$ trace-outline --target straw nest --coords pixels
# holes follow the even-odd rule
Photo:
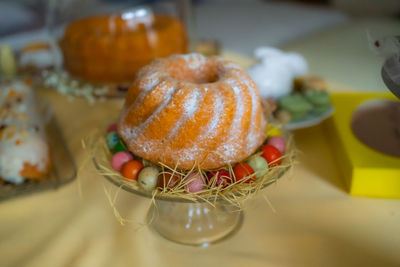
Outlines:
[[[187,171],[180,170],[175,167],[167,166],[161,163],[157,164],[161,173],[179,174],[182,178],[179,183],[172,188],[157,188],[150,192],[143,190],[137,181],[124,178],[120,172],[114,170],[111,166],[110,162],[112,154],[107,146],[106,139],[104,132],[97,131],[84,141],[84,146],[89,152],[89,156],[92,160],[98,172],[114,184],[127,191],[150,198],[154,201],[158,200],[188,202],[206,202],[213,206],[219,201],[223,201],[233,205],[241,209],[243,203],[247,200],[257,195],[262,189],[278,180],[287,171],[291,168],[294,162],[295,152],[294,140],[290,134],[286,133],[284,135],[286,142],[286,150],[280,159],[281,163],[275,167],[270,167],[265,175],[255,180],[255,173],[246,177],[239,181],[230,183],[226,188],[216,185],[216,177],[209,180],[205,189],[194,193],[187,192],[185,189],[190,179],[184,179],[193,172],[201,172],[205,178],[207,172],[212,170],[202,169],[195,165],[191,170]],[[234,166],[228,165],[223,168],[229,172],[234,181],[236,181],[235,175],[233,171]],[[261,152],[257,152],[242,162],[244,162],[253,157],[261,155]],[[144,161],[145,166],[148,164],[154,164]],[[249,183],[244,182],[248,180],[254,180]],[[135,160],[142,160],[136,156]]]

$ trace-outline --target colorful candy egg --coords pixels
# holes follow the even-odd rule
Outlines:
[[[163,172],[164,173],[160,173],[158,178],[158,182],[157,186],[162,189],[166,188],[169,189],[173,188],[179,184],[181,180],[181,176],[177,173],[172,174]]]
[[[130,180],[136,180],[138,179],[138,175],[140,171],[143,167],[143,165],[141,162],[134,160],[130,160],[123,164],[121,170],[121,174],[126,178]]]
[[[156,188],[158,180],[159,171],[157,168],[153,167],[144,167],[140,172],[138,176],[138,180],[140,187],[147,191],[151,191]]]
[[[254,170],[253,169],[249,164],[245,163],[240,163],[236,165],[233,170],[236,180],[237,181],[241,181],[245,183],[249,183],[255,179],[254,176],[253,176],[250,175],[254,174]],[[249,178],[246,178],[250,176],[252,176]]]
[[[107,133],[114,132],[118,131],[117,130],[117,123],[114,123],[110,124],[107,128]]]
[[[282,155],[285,151],[286,147],[286,142],[284,138],[280,136],[270,136],[272,137],[268,138],[267,143],[269,145],[271,145],[278,149],[281,153]]]
[[[271,145],[266,145],[262,147],[262,156],[267,162],[270,168],[271,167],[276,166],[280,164],[281,153],[280,152],[277,148]]]
[[[282,134],[281,135],[281,130],[278,128],[270,124],[267,126],[266,133],[267,137],[274,136],[281,136]]]
[[[222,188],[228,187],[227,186],[232,183],[232,179],[229,172],[226,170],[220,169],[222,170],[217,170],[207,173],[207,177],[209,184],[214,184],[214,180],[212,179],[216,179],[215,183],[216,187],[221,185]]]
[[[188,182],[185,187],[186,191],[192,193],[196,193],[204,189],[205,187],[205,183],[204,178],[201,173],[197,172],[194,172],[190,174],[184,179],[188,181]]]
[[[123,144],[121,140],[118,140],[117,144],[116,144],[112,150],[113,150],[113,153],[122,152],[120,151],[125,151],[127,150],[125,145]]]
[[[268,164],[266,160],[262,157],[261,156],[257,156],[249,159],[247,162],[253,169],[255,172],[255,178],[258,179],[262,178],[268,171]]]
[[[107,145],[110,150],[113,150],[115,146],[116,146],[119,141],[119,140],[118,136],[116,132],[111,132],[109,133],[108,133],[106,137],[106,141]]]
[[[122,152],[118,152],[112,156],[111,161],[111,165],[114,170],[119,171],[121,170],[123,164],[127,162],[128,161],[133,160],[133,156],[128,152],[120,151]]]

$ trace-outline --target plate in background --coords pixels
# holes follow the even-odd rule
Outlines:
[[[288,130],[294,130],[306,128],[314,126],[319,124],[326,119],[333,115],[335,108],[332,104],[328,110],[319,115],[309,114],[304,118],[302,120],[296,121],[291,122],[284,125],[283,127]]]

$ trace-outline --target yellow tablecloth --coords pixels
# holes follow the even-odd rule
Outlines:
[[[315,127],[295,132],[295,137],[299,151],[298,162],[291,175],[287,175],[276,184],[263,191],[274,206],[275,213],[261,196],[247,205],[243,227],[233,238],[209,248],[193,248],[175,244],[162,239],[146,228],[137,231],[138,224],[119,225],[105,196],[103,184],[109,189],[115,188],[95,172],[91,164],[83,164],[87,156],[81,145],[81,139],[95,128],[104,124],[119,112],[123,100],[111,100],[91,106],[84,99],[76,99],[71,103],[63,96],[51,91],[44,91],[40,94],[51,103],[78,166],[82,168],[79,179],[59,189],[0,203],[0,266],[220,266],[224,266],[228,261],[230,266],[306,266],[311,264],[336,266],[344,264],[392,266],[400,263],[400,200],[371,199],[350,197],[342,190],[342,183],[322,127]],[[117,203],[122,216],[143,223],[150,200],[121,191]]]
[[[90,163],[84,164],[87,156],[81,145],[81,139],[94,129],[105,124],[118,114],[123,100],[109,100],[90,106],[83,98],[69,102],[66,97],[52,91],[41,91],[40,95],[51,103],[68,144],[75,158],[76,163],[81,169],[79,179],[57,190],[45,192],[0,203],[0,266],[193,266],[400,266],[400,200],[377,199],[351,197],[344,190],[331,150],[322,126],[296,131],[295,138],[299,152],[296,165],[291,173],[263,191],[273,205],[275,213],[261,195],[247,204],[244,223],[238,233],[230,239],[207,248],[197,248],[180,245],[164,240],[145,227],[139,228],[137,222],[143,222],[150,200],[121,191],[118,198],[117,205],[122,216],[135,222],[122,226],[117,221],[105,195],[103,185],[109,189],[116,189],[97,174]]]

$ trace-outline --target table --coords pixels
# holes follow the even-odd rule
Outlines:
[[[90,106],[84,99],[76,99],[72,102],[54,91],[42,90],[38,94],[51,103],[76,162],[80,170],[78,179],[59,189],[0,203],[0,266],[236,266],[400,266],[400,200],[379,199],[351,197],[344,190],[328,140],[325,136],[323,125],[294,132],[298,150],[297,163],[291,173],[262,192],[273,205],[267,203],[263,196],[259,196],[246,205],[245,220],[241,230],[229,240],[206,248],[187,247],[166,241],[138,223],[143,222],[150,202],[146,199],[119,190],[117,205],[122,216],[135,222],[122,226],[116,219],[105,195],[105,189],[115,195],[116,189],[95,172],[81,143],[82,138],[90,134],[94,129],[105,125],[117,116],[123,100],[113,99]],[[329,89],[336,91],[349,89],[334,82]],[[297,48],[308,47],[303,43],[299,43]]]

